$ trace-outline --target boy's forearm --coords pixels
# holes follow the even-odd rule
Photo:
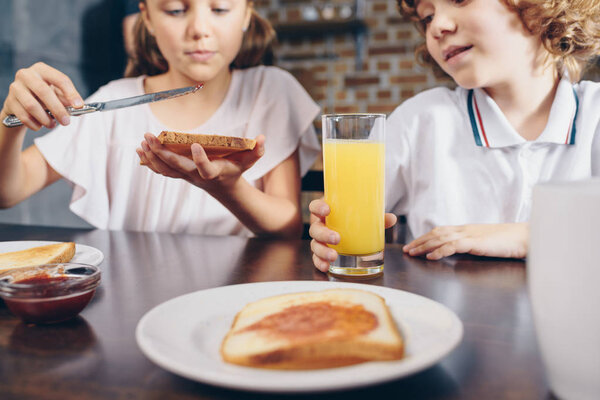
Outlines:
[[[246,227],[259,236],[275,236],[291,238],[300,238],[302,228],[299,204],[288,199],[276,197],[265,193],[253,186],[241,177],[229,190],[210,193],[233,213]]]

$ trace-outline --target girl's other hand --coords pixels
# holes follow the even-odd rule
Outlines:
[[[2,110],[2,118],[8,115],[13,114],[19,118],[25,126],[36,131],[42,127],[53,128],[56,124],[55,120],[45,111],[48,110],[63,125],[69,124],[70,116],[65,107],[70,106],[77,108],[83,107],[84,103],[69,77],[63,73],[43,63],[39,62],[28,68],[17,70],[14,82],[10,85],[8,94]]]
[[[142,162],[155,172],[162,175],[173,178],[181,178],[211,193],[215,191],[230,189],[238,181],[242,174],[259,160],[264,153],[264,146],[265,136],[259,135],[256,139],[256,145],[254,150],[237,153],[210,161],[201,145],[195,143],[191,147],[193,160],[170,151],[166,149],[154,135],[146,133],[145,138],[137,152]]]
[[[470,225],[437,227],[428,233],[416,239],[404,246],[403,250],[413,256],[426,255],[426,259],[437,260],[458,253],[467,253],[480,256],[511,258],[522,258],[526,257],[528,246],[528,237],[529,227],[528,223],[509,223],[505,224],[474,224]]]
[[[313,253],[312,259],[316,268],[323,272],[327,272],[329,268],[330,263],[336,260],[338,255],[337,251],[329,247],[328,244],[335,245],[339,243],[340,239],[340,234],[326,227],[325,222],[325,218],[330,214],[330,209],[327,203],[322,199],[318,199],[312,201],[309,205],[309,209],[311,213],[311,223],[309,231],[309,235],[314,239],[311,242],[311,249]],[[397,217],[393,214],[385,213],[385,228],[391,228],[397,221]]]

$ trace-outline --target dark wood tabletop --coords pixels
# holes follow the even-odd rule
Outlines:
[[[102,281],[93,300],[77,318],[68,322],[44,326],[26,325],[11,314],[0,300],[0,399],[166,399],[251,399],[302,398],[340,400],[373,398],[382,399],[537,399],[549,397],[547,384],[539,357],[527,292],[524,261],[457,256],[435,262],[404,255],[399,244],[387,244],[385,252],[385,272],[382,276],[362,283],[399,289],[425,296],[443,304],[455,312],[464,323],[464,337],[459,346],[439,363],[419,373],[388,383],[347,391],[283,396],[274,394],[251,393],[209,386],[177,376],[153,364],[138,348],[135,338],[135,328],[140,318],[152,308],[171,298],[199,290],[241,283],[289,280],[308,280],[325,281],[335,279],[312,268],[310,241],[282,241],[265,239],[103,231],[0,224],[0,241],[42,240],[71,241],[100,249],[106,257],[101,265]]]

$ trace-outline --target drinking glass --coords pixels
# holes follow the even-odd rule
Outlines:
[[[384,264],[383,254],[384,246],[384,203],[385,147],[384,143],[385,127],[385,114],[330,114],[322,116],[323,158],[325,199],[331,210],[330,215],[326,217],[326,226],[340,234],[341,239],[338,245],[329,245],[339,253],[338,258],[330,264],[329,272],[336,275],[353,276],[365,276],[383,273]]]

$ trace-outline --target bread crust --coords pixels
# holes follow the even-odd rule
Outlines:
[[[310,292],[291,294],[262,299],[249,304],[237,314],[227,335],[222,342],[220,352],[224,361],[243,366],[273,369],[286,369],[295,370],[340,367],[370,361],[398,360],[404,356],[404,344],[399,331],[382,297],[370,292],[353,289],[335,289],[318,292]],[[375,325],[371,320],[370,313],[375,319]],[[304,308],[303,312],[297,307]],[[372,333],[378,330],[378,334]]]
[[[35,265],[58,263],[62,263],[70,261],[75,254],[75,242],[64,242],[59,243],[35,247],[19,251],[4,253],[0,254],[0,270],[10,269]]]
[[[256,142],[254,139],[250,139],[238,137],[215,135],[196,134],[168,131],[163,131],[158,135],[158,140],[169,150],[192,159],[191,148],[191,144],[198,143],[203,147],[209,159],[214,159],[224,157],[238,152],[251,150],[255,148]]]

